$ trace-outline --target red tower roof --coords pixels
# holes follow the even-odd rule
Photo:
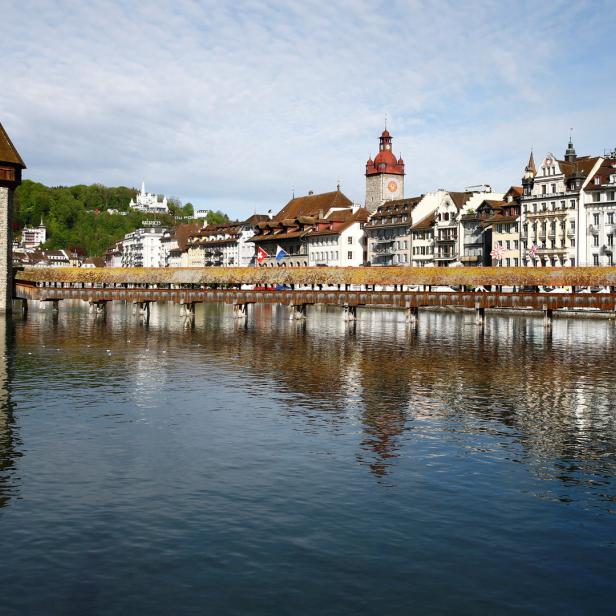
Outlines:
[[[379,151],[373,161],[369,157],[366,167],[366,176],[385,173],[399,175],[405,175],[404,166],[404,160],[396,158],[392,151],[392,138],[388,130],[384,129],[379,139]]]

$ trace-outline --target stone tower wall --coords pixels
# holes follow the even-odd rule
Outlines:
[[[12,299],[12,227],[13,189],[4,186],[0,186],[0,314],[5,314],[11,311]]]
[[[369,212],[373,212],[386,200],[400,199],[404,198],[404,176],[385,173],[366,176],[366,192],[365,205]],[[397,189],[393,192],[388,189],[388,185],[392,180],[396,183]]]

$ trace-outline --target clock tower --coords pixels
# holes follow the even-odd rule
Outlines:
[[[370,157],[366,164],[366,190],[365,205],[369,212],[373,212],[384,202],[388,200],[400,199],[404,198],[404,162],[401,157],[397,159],[392,150],[392,138],[386,127],[380,137],[379,151],[374,160]]]

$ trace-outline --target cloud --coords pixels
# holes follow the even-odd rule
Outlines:
[[[557,1],[549,3],[451,2],[273,2],[104,2],[57,2],[26,2],[5,7],[0,33],[5,51],[0,92],[0,117],[29,165],[27,176],[50,184],[91,182],[137,185],[145,178],[148,188],[239,216],[282,206],[292,192],[332,190],[340,179],[344,191],[357,202],[363,200],[365,159],[375,151],[384,116],[388,114],[395,150],[403,153],[407,166],[407,194],[486,181],[500,190],[519,180],[529,149],[562,151],[572,125],[580,153],[598,153],[614,145],[615,122],[609,106],[616,87],[610,77],[615,55],[600,44],[610,38],[616,10],[610,2],[575,3]]]

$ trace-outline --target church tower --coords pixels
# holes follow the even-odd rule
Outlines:
[[[365,205],[369,212],[375,211],[382,203],[388,200],[400,199],[404,197],[404,162],[401,157],[397,159],[392,150],[392,138],[386,127],[380,137],[379,151],[373,161],[370,157],[366,164],[366,190]]]
[[[524,196],[530,196],[533,188],[534,182],[537,172],[534,160],[534,156],[532,150],[531,151],[529,161],[525,169],[524,174],[522,178],[522,183],[524,191]]]

